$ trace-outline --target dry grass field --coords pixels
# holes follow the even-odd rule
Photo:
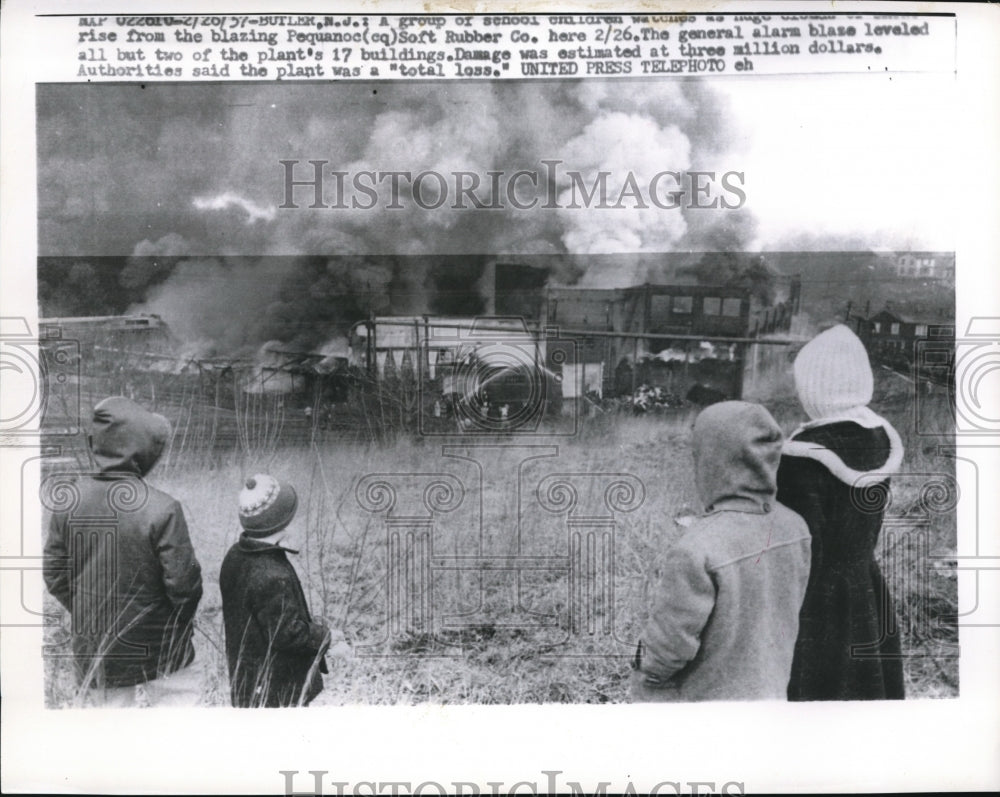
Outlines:
[[[332,662],[325,689],[313,705],[441,703],[612,703],[628,701],[629,657],[646,608],[644,595],[679,528],[674,519],[683,509],[696,507],[689,440],[694,411],[677,411],[674,415],[638,416],[610,413],[582,420],[579,435],[554,439],[555,456],[527,461],[521,469],[479,453],[486,475],[479,490],[476,463],[444,453],[441,440],[406,437],[376,445],[330,439],[253,454],[234,452],[194,461],[172,455],[150,475],[150,481],[182,500],[204,575],[205,592],[197,617],[197,665],[205,671],[203,702],[209,707],[229,704],[218,577],[222,557],[237,535],[236,497],[245,476],[264,469],[295,484],[301,496],[296,525],[302,552],[294,558],[314,613],[345,634],[354,654]],[[419,633],[406,633],[408,604],[389,606],[388,551],[385,515],[363,510],[357,498],[358,480],[368,474],[395,474],[399,504],[391,511],[404,515],[409,488],[419,489],[429,474],[452,474],[466,486],[463,502],[453,513],[436,513],[431,537],[434,554],[458,557],[482,548],[502,555],[567,556],[570,535],[566,516],[545,511],[535,491],[543,476],[556,472],[576,474],[632,474],[644,486],[643,504],[633,512],[615,514],[609,600],[597,602],[592,627],[573,619],[573,596],[600,592],[600,573],[585,573],[571,585],[565,568],[480,573],[467,569],[436,569],[427,581],[433,589],[408,596],[428,613]],[[950,697],[958,694],[957,632],[947,618],[956,612],[956,572],[929,560],[927,555],[955,555],[955,511],[920,514],[921,480],[899,478],[888,513],[896,520],[878,553],[895,595],[906,660],[908,697]],[[874,408],[898,426],[907,448],[904,472],[954,474],[954,463],[934,452],[937,441],[914,432],[912,387],[896,375],[880,371]],[[76,695],[68,660],[57,655],[46,657],[47,700],[53,708],[72,704]],[[47,630],[47,653],[66,654],[68,619],[51,600],[54,623]],[[802,419],[794,398],[766,402],[788,432]],[[952,427],[946,395],[941,391],[920,398],[933,406],[933,419],[942,433]],[[577,506],[600,506],[604,482],[584,477]],[[529,441],[509,438],[485,442],[508,446]]]

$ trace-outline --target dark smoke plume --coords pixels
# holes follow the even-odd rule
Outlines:
[[[616,196],[627,173],[644,182],[661,170],[722,172],[740,167],[726,158],[738,131],[725,107],[705,83],[694,81],[587,81],[575,82],[479,82],[436,84],[260,84],[40,86],[38,99],[41,255],[131,255],[119,278],[122,288],[145,295],[130,310],[160,313],[183,340],[204,350],[239,351],[273,338],[300,347],[317,347],[358,319],[375,313],[474,313],[489,303],[482,296],[485,263],[547,256],[553,282],[614,288],[667,277],[657,259],[617,255],[746,248],[755,229],[748,211],[574,209],[424,210],[407,201],[403,210],[278,209],[284,198],[282,159],[328,159],[328,169],[390,171],[542,171],[541,161],[554,158],[592,182],[600,171],[610,172],[609,191]],[[551,190],[564,197],[569,182],[562,177]]]

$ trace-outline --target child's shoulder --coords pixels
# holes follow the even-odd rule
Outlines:
[[[834,421],[809,427],[794,435],[793,440],[829,449],[840,456],[854,457],[865,456],[870,459],[884,458],[888,453],[890,446],[890,437],[884,426],[867,427],[853,421]]]
[[[177,511],[182,512],[183,510],[180,500],[169,493],[144,481],[150,505],[164,512],[172,512]]]
[[[808,427],[795,434],[785,443],[781,471],[788,476],[787,458],[794,458],[797,465],[811,460],[830,472],[836,479],[851,484],[867,474],[880,472],[891,473],[898,469],[903,455],[903,448],[897,432],[887,424],[869,427],[855,422],[839,420]]]
[[[726,515],[731,513],[713,512],[696,517],[677,539],[674,545],[675,549],[695,558],[709,558],[720,542],[727,534],[728,526],[724,519]]]
[[[727,563],[739,560],[747,556],[759,554],[761,548],[802,539],[810,539],[808,527],[801,517],[775,500],[766,512],[719,511],[702,516],[692,523],[678,540],[678,551],[690,559],[701,562],[710,570]]]
[[[228,550],[223,560],[221,572],[226,578],[239,581],[254,592],[271,592],[284,590],[287,585],[297,580],[297,576],[287,559],[279,553],[249,549],[238,540]]]

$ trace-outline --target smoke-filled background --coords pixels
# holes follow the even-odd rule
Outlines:
[[[837,228],[827,211],[821,224],[784,224],[774,196],[799,209],[814,197],[867,196],[884,188],[859,186],[849,164],[862,150],[846,140],[831,152],[791,150],[786,167],[772,161],[774,110],[799,122],[807,135],[836,129],[835,95],[794,107],[794,96],[767,95],[772,106],[751,114],[742,93],[758,91],[743,81],[739,100],[729,86],[690,80],[306,84],[46,85],[38,86],[39,272],[44,315],[127,311],[160,313],[178,336],[204,350],[234,352],[272,338],[310,347],[322,346],[332,330],[373,312],[476,312],[476,284],[490,260],[543,261],[557,282],[602,287],[625,286],[666,277],[657,253],[784,248],[808,249],[907,246],[919,221],[888,199],[877,203],[881,225],[907,219],[887,236],[881,228]],[[740,210],[672,209],[452,209],[425,210],[404,198],[404,210],[384,210],[388,185],[382,182],[380,206],[370,210],[310,209],[312,188],[297,188],[298,209],[284,209],[284,170],[279,160],[300,160],[296,178],[311,178],[310,159],[329,160],[328,170],[472,172],[531,170],[544,174],[541,160],[558,159],[592,183],[600,171],[610,172],[609,195],[616,198],[628,172],[644,187],[658,171],[745,171],[748,205]],[[811,184],[794,157],[815,159],[824,185]],[[914,109],[915,89],[899,96],[904,109]],[[857,123],[870,148],[873,120]],[[566,181],[551,187],[566,203]],[[887,105],[876,91],[871,107]]]

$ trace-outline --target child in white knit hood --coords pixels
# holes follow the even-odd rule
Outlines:
[[[873,376],[867,352],[858,337],[845,326],[838,325],[820,334],[802,348],[793,365],[798,398],[810,420],[797,428],[786,441],[777,477],[778,500],[805,518],[812,536],[812,567],[802,610],[788,693],[791,700],[903,699],[904,695],[900,642],[889,592],[874,556],[880,533],[890,477],[902,464],[903,446],[894,427],[868,407],[873,395]]]

